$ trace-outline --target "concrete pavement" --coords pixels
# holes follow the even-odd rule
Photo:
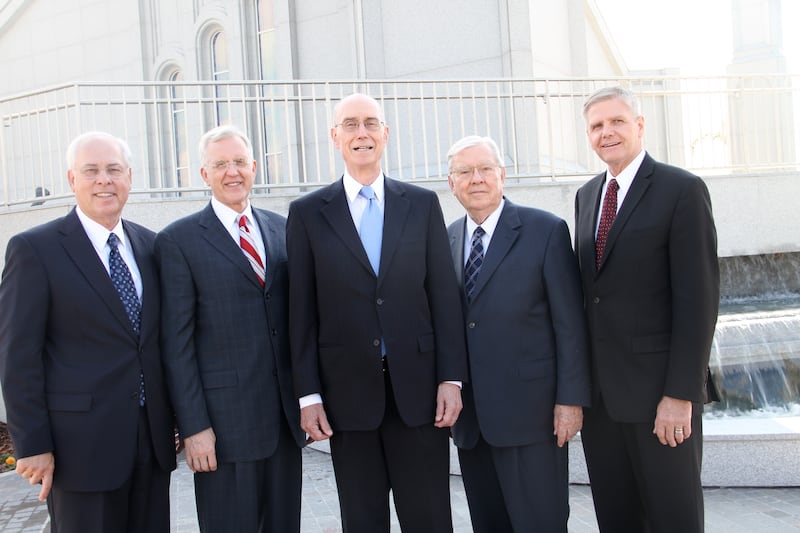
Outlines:
[[[800,532],[800,488],[706,488],[704,492],[706,508],[706,532],[711,533],[777,533]],[[339,533],[341,529],[334,476],[329,455],[321,451],[306,448],[303,454],[303,497],[301,517],[301,533]],[[14,473],[0,474],[0,531],[7,533],[50,533],[46,505],[37,501],[38,487],[32,487]],[[194,504],[192,475],[182,460],[172,478],[172,533],[196,533],[197,529]],[[589,487],[585,485],[571,485],[570,490],[571,515],[568,529],[572,533],[591,533],[597,531]],[[451,476],[451,493],[455,533],[468,533],[472,531],[462,482],[460,476]],[[396,517],[392,523],[392,532],[400,532]]]

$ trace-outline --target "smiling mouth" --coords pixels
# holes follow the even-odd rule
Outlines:
[[[622,143],[618,141],[616,142],[604,144],[603,143],[602,148],[609,148],[617,146],[621,144]]]
[[[95,196],[102,198],[111,198],[115,196],[117,196],[113,193],[96,193]]]
[[[374,149],[374,147],[370,146],[359,146],[361,147],[356,147],[352,149],[355,151],[370,151]]]

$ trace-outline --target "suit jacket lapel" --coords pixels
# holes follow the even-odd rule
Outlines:
[[[123,220],[123,225],[125,232],[131,243],[134,255],[142,279],[142,294],[141,305],[142,309],[140,338],[144,338],[159,327],[157,318],[160,302],[157,296],[160,292],[155,263],[151,253],[144,252],[150,249],[152,245],[148,245],[139,231]]]
[[[90,286],[108,307],[111,313],[135,339],[135,334],[121,300],[111,281],[110,277],[85,231],[74,209],[65,218],[60,229],[62,236],[62,246],[67,254],[87,281]]]
[[[341,239],[345,246],[362,264],[368,271],[374,275],[370,262],[356,229],[348,206],[342,179],[340,179],[329,188],[324,199],[326,203],[320,211],[336,235]],[[386,231],[386,220],[384,220],[384,235]],[[383,256],[380,263],[383,264]],[[382,251],[382,256],[386,252]]]
[[[274,279],[274,269],[269,266],[276,265],[286,259],[283,255],[286,246],[281,246],[280,238],[274,226],[269,221],[268,217],[258,210],[254,208],[252,210],[253,215],[256,220],[261,233],[265,249],[265,264],[266,268],[265,285],[264,289],[267,290]]]
[[[602,188],[605,178],[605,171],[595,177],[587,184],[586,195],[590,201],[582,210],[576,223],[578,227],[583,228],[581,234],[586,235],[581,242],[585,245],[581,247],[580,265],[592,265],[592,271],[594,271],[595,259],[595,232],[597,227]]]
[[[200,212],[199,222],[201,234],[213,247],[219,251],[221,255],[236,265],[242,273],[252,283],[261,291],[261,287],[253,270],[243,252],[224,227],[215,214],[210,203]]]
[[[384,221],[381,254],[379,283],[387,271],[396,251],[405,223],[410,211],[410,204],[403,192],[392,179],[385,177],[384,182],[384,192],[385,196],[384,209]]]
[[[476,301],[481,292],[493,275],[498,267],[509,251],[518,237],[521,224],[516,206],[507,199],[492,237],[475,284],[475,288],[472,294],[472,302]]]
[[[466,215],[453,227],[454,229],[450,234],[450,245],[458,283],[461,288],[463,294],[464,280],[464,264],[466,224]]]
[[[654,161],[647,153],[628,191],[609,231],[603,256],[603,264],[600,265],[600,270],[613,250],[614,245],[619,235],[635,210],[638,204],[651,184],[650,177],[653,171]]]

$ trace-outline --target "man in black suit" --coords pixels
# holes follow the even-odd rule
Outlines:
[[[457,311],[460,303],[440,205],[434,192],[385,177],[380,166],[389,131],[379,104],[364,94],[355,94],[342,99],[335,108],[331,136],[347,167],[343,179],[292,202],[287,223],[287,241],[290,269],[290,327],[295,394],[300,398],[302,427],[314,441],[330,438],[344,532],[389,532],[388,494],[391,489],[402,530],[418,533],[451,531],[448,430],[461,410],[460,382],[467,376],[463,326]]]
[[[576,230],[575,245],[581,271],[591,340],[593,387],[592,408],[586,410],[582,436],[600,531],[609,532],[671,531],[698,532],[704,529],[703,497],[701,484],[702,432],[701,415],[706,390],[707,368],[719,301],[719,274],[716,247],[716,235],[708,190],[702,180],[686,171],[654,161],[643,149],[644,120],[634,94],[620,87],[608,87],[593,93],[583,106],[587,132],[592,147],[609,168],[578,189],[575,204]]]
[[[569,512],[567,442],[580,430],[583,418],[582,407],[590,405],[588,344],[579,274],[566,222],[545,211],[515,205],[503,196],[505,173],[502,156],[495,142],[489,137],[469,136],[458,141],[448,150],[449,186],[468,214],[448,227],[453,259],[463,291],[462,298],[471,380],[463,389],[463,411],[453,429],[474,531],[488,533],[523,531],[566,531]]]
[[[9,241],[0,292],[0,376],[8,413],[8,424],[18,458],[16,471],[32,484],[41,483],[40,500],[47,500],[52,532],[169,532],[169,476],[175,465],[173,416],[164,383],[159,348],[159,287],[153,253],[154,232],[120,218],[132,184],[131,153],[125,141],[103,132],[89,132],[74,138],[67,151],[67,176],[78,205],[64,217],[18,234]]]
[[[195,493],[200,529],[205,532],[298,532],[300,525],[302,433],[299,428],[299,410],[293,394],[290,372],[287,305],[288,287],[285,242],[285,217],[253,207],[248,200],[257,170],[250,141],[242,132],[228,125],[209,130],[200,140],[201,175],[213,193],[211,201],[203,210],[174,222],[158,234],[155,247],[162,278],[162,346],[168,383],[176,412],[179,431],[184,437],[187,464],[195,473]]]

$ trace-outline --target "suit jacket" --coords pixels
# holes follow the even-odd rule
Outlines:
[[[342,180],[295,200],[290,207],[287,228],[287,242],[290,265],[290,326],[295,393],[298,397],[321,392],[328,417],[334,430],[369,430],[377,428],[383,419],[385,395],[381,358],[381,338],[385,343],[394,394],[401,419],[410,427],[433,423],[438,383],[448,380],[466,380],[467,376],[463,326],[456,310],[459,306],[458,290],[447,246],[447,237],[439,202],[434,192],[386,177],[384,223],[379,277],[373,272],[349,211]]]
[[[287,421],[299,447],[305,442],[299,423],[299,409],[292,392],[287,327],[287,275],[285,241],[285,218],[269,211],[253,208],[253,215],[261,232],[266,251],[266,276],[263,288],[241,249],[220,222],[209,203],[204,209],[172,223],[159,233],[156,240],[156,252],[162,278],[162,348],[169,388],[176,412],[181,435],[190,436],[210,427],[215,431],[217,459],[224,462],[250,461],[270,457],[277,447],[280,425]]]
[[[471,378],[463,393],[464,408],[452,432],[456,445],[463,448],[474,448],[480,433],[490,445],[500,447],[525,445],[553,438],[553,412],[555,404],[588,406],[590,399],[590,378],[588,344],[579,274],[566,222],[542,210],[518,206],[506,200],[479,273],[471,301],[467,301],[462,289],[462,307],[466,329]],[[449,225],[450,246],[459,282],[463,288],[464,252],[466,217]]]
[[[8,423],[18,458],[49,452],[55,455],[54,482],[69,491],[105,491],[119,488],[131,475],[136,455],[139,412],[138,393],[141,371],[145,379],[147,412],[157,462],[166,472],[175,468],[173,417],[163,379],[159,347],[159,286],[152,252],[154,233],[139,225],[123,220],[124,230],[132,246],[143,284],[141,326],[139,339],[133,330],[117,291],[73,209],[68,215],[14,236],[8,243],[4,273],[0,289],[0,372],[8,414]]]
[[[709,193],[703,181],[684,170],[657,162],[646,154],[609,232],[601,267],[595,270],[595,233],[601,192],[606,173],[600,173],[577,191],[575,206],[576,228],[575,245],[582,276],[593,358],[593,391],[602,396],[611,417],[618,422],[652,422],[657,405],[664,395],[695,402],[695,412],[701,412],[710,350],[719,305],[719,273],[716,236]]]

